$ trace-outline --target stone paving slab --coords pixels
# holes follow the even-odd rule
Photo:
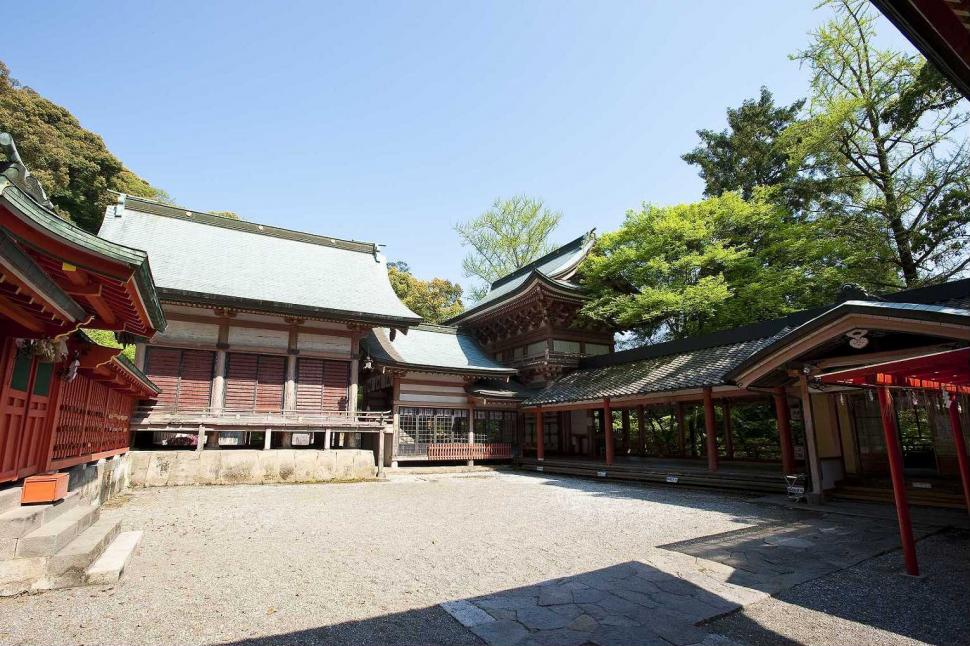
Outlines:
[[[899,548],[899,536],[896,525],[877,518],[850,517],[836,514],[805,514],[800,519],[790,522],[774,522],[660,546],[664,549],[727,565],[735,570],[727,581],[743,586],[774,593],[846,568],[868,559]],[[926,525],[914,525],[914,535],[917,540],[936,532],[938,528]]]
[[[661,556],[662,563],[629,562],[598,570],[461,601],[444,603],[440,606],[490,646],[685,646],[703,643],[711,636],[695,625],[740,608],[736,587],[693,568],[693,578],[705,580],[694,583],[656,565],[675,571],[684,568],[685,563]],[[726,599],[709,588],[728,593]]]

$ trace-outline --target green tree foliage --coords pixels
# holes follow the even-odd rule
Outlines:
[[[790,183],[796,173],[789,162],[787,152],[777,144],[782,132],[795,121],[804,104],[804,99],[787,106],[776,106],[771,92],[762,86],[759,98],[744,101],[740,107],[727,109],[728,128],[718,132],[706,129],[696,131],[701,143],[690,152],[681,156],[686,163],[700,167],[699,174],[705,183],[704,195],[708,197],[719,196],[726,192],[739,192],[744,199],[750,199],[756,187]]]
[[[91,232],[97,232],[110,198],[108,189],[167,202],[167,195],[133,173],[108,151],[101,137],[83,128],[70,112],[46,99],[30,88],[22,86],[10,76],[8,67],[0,61],[0,131],[12,134],[24,162],[41,183],[59,214]]]
[[[810,46],[792,56],[812,73],[811,95],[805,120],[788,127],[782,140],[796,164],[821,163],[832,169],[832,179],[843,183],[844,189],[829,214],[840,218],[846,235],[852,236],[858,245],[891,250],[890,259],[906,287],[946,280],[962,272],[970,262],[966,247],[970,217],[970,160],[965,139],[968,114],[960,110],[958,93],[919,56],[874,47],[874,10],[864,0],[830,0],[824,4],[834,9],[835,17],[813,32]]]
[[[813,160],[816,166],[809,166],[808,160],[802,160],[801,166],[792,162],[790,152],[782,142],[784,132],[799,121],[799,115],[805,104],[804,98],[786,106],[776,106],[771,92],[763,86],[758,98],[745,100],[739,108],[727,108],[727,128],[718,132],[707,129],[697,130],[701,143],[681,158],[688,163],[699,167],[699,175],[705,182],[704,196],[715,197],[728,192],[739,192],[744,199],[750,199],[758,187],[775,187],[774,195],[796,215],[823,202],[837,187],[829,168],[820,160]]]
[[[471,289],[471,295],[474,300],[480,300],[487,291],[489,283],[522,267],[552,250],[549,238],[561,219],[562,213],[547,209],[542,200],[521,195],[506,199],[496,199],[491,208],[478,216],[454,226],[462,245],[471,248],[463,261],[464,276],[481,281]]]
[[[388,264],[389,279],[396,294],[407,307],[430,323],[439,323],[461,313],[464,309],[461,301],[462,287],[444,279],[436,278],[426,281],[413,276],[407,263],[398,261]]]
[[[113,331],[89,328],[82,331],[93,341],[102,346],[112,348],[122,348],[121,354],[134,363],[135,357],[135,344],[125,345],[118,342]]]
[[[766,189],[758,189],[749,201],[732,192],[691,204],[663,207],[644,205],[642,209],[628,212],[621,229],[601,236],[581,269],[583,281],[595,296],[583,308],[584,315],[631,330],[642,340],[680,338],[772,318],[829,301],[843,283],[856,282],[870,271],[869,250],[856,250],[826,229],[826,223],[795,220]]]

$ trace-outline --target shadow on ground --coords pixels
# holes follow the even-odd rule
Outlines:
[[[311,645],[365,644],[376,646],[384,644],[445,645],[486,644],[490,646],[676,646],[730,644],[734,642],[696,626],[701,623],[737,611],[740,599],[732,597],[731,586],[723,586],[725,593],[717,594],[677,576],[640,562],[628,562],[606,568],[477,597],[447,602],[437,606],[285,634],[235,641],[230,646]],[[797,643],[776,635],[772,643],[784,646]]]

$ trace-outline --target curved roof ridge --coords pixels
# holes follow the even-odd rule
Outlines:
[[[579,237],[556,248],[537,259],[504,276],[497,279],[491,283],[490,288],[493,289],[519,277],[527,274],[554,259],[580,250],[589,242],[595,239],[595,227]],[[557,272],[546,274],[552,277],[556,277]]]

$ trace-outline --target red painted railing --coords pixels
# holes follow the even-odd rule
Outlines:
[[[512,457],[512,445],[508,443],[482,443],[478,444],[458,443],[434,443],[427,446],[427,455],[429,459],[450,460],[472,460],[507,459]]]
[[[69,383],[60,385],[62,389],[59,414],[54,432],[51,464],[52,468],[62,468],[89,461],[108,454],[126,451],[129,446],[129,420],[134,401],[132,396],[110,389],[104,384],[79,374]]]

